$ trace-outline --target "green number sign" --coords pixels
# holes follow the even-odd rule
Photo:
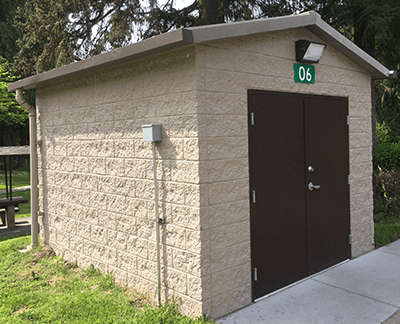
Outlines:
[[[304,83],[314,84],[315,82],[315,67],[311,65],[301,64],[294,64],[294,78],[295,82]]]

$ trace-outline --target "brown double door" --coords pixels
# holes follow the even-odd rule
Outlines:
[[[349,193],[348,177],[349,173],[348,124],[348,103],[347,98],[248,90],[249,126],[250,194],[252,282],[253,300],[349,258],[350,254],[349,236],[350,230]]]

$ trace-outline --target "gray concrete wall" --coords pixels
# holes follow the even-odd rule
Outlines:
[[[181,312],[190,315],[208,313],[216,318],[251,303],[251,296],[247,101],[247,89],[257,89],[349,97],[350,120],[351,231],[353,236],[352,257],[371,251],[373,238],[371,177],[372,169],[370,114],[371,108],[369,75],[328,45],[321,62],[316,65],[316,83],[312,85],[295,83],[293,75],[294,43],[299,37],[319,41],[316,37],[305,29],[299,29],[201,44],[154,56],[37,89],[39,135],[41,140],[39,172],[40,182],[40,209],[45,212],[41,222],[41,239],[65,258],[82,266],[94,265],[103,271],[113,273],[117,280],[140,290],[156,293],[156,259],[151,143],[143,143],[141,125],[155,123],[163,124],[163,141],[157,145],[157,167],[159,210],[167,222],[162,227],[161,251],[163,298],[173,297],[182,299]]]
[[[163,141],[157,145],[156,151],[160,217],[166,217],[166,224],[161,226],[162,244],[161,253],[163,297],[182,298],[181,311],[186,314],[201,314],[201,277],[199,171],[197,99],[194,46],[184,49],[156,56],[38,89],[37,97],[39,132],[42,143],[40,150],[40,208],[44,210],[43,225],[41,235],[42,242],[49,244],[66,259],[85,267],[91,264],[105,272],[110,272],[122,283],[155,294],[157,285],[154,209],[154,194],[151,143],[143,143],[141,125],[159,123],[163,125]]]
[[[199,132],[201,172],[200,182],[206,184],[204,202],[201,206],[201,217],[204,222],[203,231],[209,241],[203,250],[203,257],[208,259],[209,270],[204,269],[204,273],[209,274],[208,287],[204,284],[203,290],[209,299],[205,306],[214,317],[219,317],[251,303],[251,274],[250,249],[248,150],[247,109],[247,89],[257,89],[323,95],[343,96],[349,98],[350,132],[351,232],[353,237],[352,258],[373,249],[372,192],[371,121],[370,117],[371,109],[370,76],[364,71],[328,45],[320,62],[316,66],[316,84],[307,84],[295,83],[293,68],[295,53],[295,41],[302,38],[322,42],[305,28],[273,33],[226,40],[205,44],[197,48],[197,69],[202,81],[198,84],[199,114],[205,121],[203,131]]]

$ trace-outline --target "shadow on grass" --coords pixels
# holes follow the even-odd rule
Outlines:
[[[6,237],[0,237],[0,242],[1,242],[17,238],[20,237],[29,236],[32,234],[18,234],[18,235]]]

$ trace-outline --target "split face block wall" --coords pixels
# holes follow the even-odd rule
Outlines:
[[[372,197],[371,184],[372,165],[371,144],[371,108],[370,77],[367,73],[337,51],[328,45],[323,58],[316,66],[316,84],[294,83],[293,70],[295,41],[302,38],[322,42],[305,28],[219,41],[198,46],[196,60],[198,73],[202,74],[198,89],[199,113],[206,116],[207,134],[205,139],[199,134],[201,147],[200,162],[207,178],[208,206],[201,204],[201,217],[208,218],[210,251],[203,250],[205,257],[209,253],[210,263],[210,286],[202,289],[211,292],[211,306],[210,313],[217,318],[251,303],[250,225],[249,221],[248,140],[247,89],[253,89],[348,97],[350,122],[349,136],[350,146],[351,212],[352,258],[373,249]]]
[[[277,32],[229,39],[192,46],[143,59],[38,89],[37,94],[39,133],[42,141],[40,159],[41,207],[44,211],[42,238],[67,259],[84,266],[92,264],[104,271],[112,272],[118,280],[133,287],[156,293],[156,259],[151,144],[143,142],[141,125],[155,123],[163,125],[163,141],[157,145],[157,174],[159,190],[159,212],[167,219],[162,228],[162,274],[163,296],[182,298],[182,313],[198,315],[207,313],[217,318],[251,303],[251,284],[247,104],[247,89],[255,89],[348,97],[350,121],[351,232],[353,236],[352,257],[371,251],[373,237],[371,180],[372,166],[370,116],[371,112],[370,77],[366,72],[328,45],[323,58],[316,66],[316,83],[312,85],[293,83],[294,43],[299,38],[321,41],[304,28]]]
[[[157,285],[152,148],[151,143],[142,141],[142,125],[153,123],[163,124],[163,141],[156,146],[159,212],[168,221],[162,227],[162,274],[163,296],[182,298],[182,312],[189,314],[201,314],[201,295],[200,206],[200,184],[198,168],[199,152],[197,141],[198,125],[194,47],[176,51],[167,56],[161,55],[72,79],[50,86],[37,89],[38,120],[40,127],[38,132],[42,141],[40,149],[40,208],[44,210],[42,239],[67,259],[85,267],[91,264],[105,272],[110,272],[121,282],[133,287],[155,293]]]

